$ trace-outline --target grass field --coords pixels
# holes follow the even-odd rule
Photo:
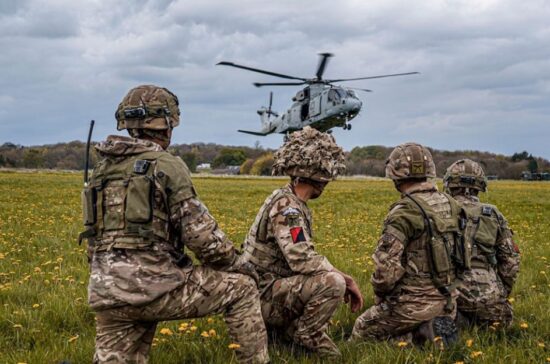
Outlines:
[[[77,246],[76,238],[81,229],[80,200],[81,176],[76,174],[0,172],[0,363],[58,363],[65,360],[75,363],[89,363],[93,352],[94,338],[94,314],[88,309],[86,294],[88,270],[83,246]],[[550,363],[550,268],[550,183],[506,182],[490,182],[490,192],[484,196],[484,201],[496,204],[507,217],[522,251],[522,260],[520,276],[512,296],[516,316],[513,327],[505,331],[467,331],[462,333],[460,343],[452,350],[444,352],[429,347],[423,350],[397,347],[395,343],[372,343],[348,344],[342,339],[350,333],[356,315],[342,305],[333,319],[330,330],[343,354],[342,363],[421,363],[430,362],[453,363]],[[368,180],[345,180],[330,184],[323,196],[310,204],[314,214],[314,227],[317,249],[328,257],[334,265],[356,277],[365,295],[367,307],[374,302],[369,280],[372,269],[371,255],[389,204],[399,197],[390,181]],[[225,363],[235,361],[224,325],[219,316],[190,321],[160,323],[151,354],[151,363]],[[264,198],[275,188],[284,184],[284,180],[221,178],[194,178],[198,193],[229,236],[240,244]],[[277,346],[269,349],[273,363],[311,363],[322,362],[317,358],[286,346]]]

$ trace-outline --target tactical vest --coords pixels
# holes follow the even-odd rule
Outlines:
[[[446,311],[452,311],[451,293],[459,282],[464,272],[470,268],[470,248],[468,240],[464,238],[463,231],[466,223],[463,212],[457,202],[448,195],[444,194],[435,194],[427,199],[407,194],[408,195],[397,203],[409,209],[419,210],[423,217],[424,223],[424,232],[418,237],[408,242],[405,250],[403,266],[407,269],[402,284],[422,285],[427,284],[431,281],[441,294],[447,298]]]
[[[273,246],[273,242],[268,242],[268,233],[269,213],[274,203],[285,195],[294,197],[290,192],[285,189],[278,189],[268,197],[259,211],[243,245],[243,260],[250,262],[255,266],[257,271],[261,274],[269,273],[273,273],[279,276],[287,277],[294,274],[290,268],[286,268],[280,265],[271,264],[277,260],[286,262],[281,250]]]
[[[80,235],[79,242],[84,238],[92,239],[95,250],[99,251],[114,248],[137,249],[149,246],[156,241],[169,241],[170,231],[167,223],[157,223],[161,221],[167,222],[169,217],[166,211],[167,205],[162,189],[158,189],[163,196],[164,202],[160,207],[155,202],[156,178],[155,173],[156,161],[166,152],[145,152],[117,161],[106,159],[102,160],[95,168],[88,186],[82,192],[83,222],[87,229]]]
[[[463,207],[466,211],[468,216],[468,221],[465,232],[466,239],[472,242],[471,252],[472,260],[472,268],[481,268],[489,270],[497,265],[496,250],[496,244],[499,231],[504,224],[503,218],[501,217],[493,206],[486,204],[478,203],[476,204],[464,204]]]

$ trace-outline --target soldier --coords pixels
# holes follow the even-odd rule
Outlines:
[[[263,317],[268,327],[277,331],[281,331],[296,343],[323,355],[340,355],[338,348],[326,333],[328,323],[343,297],[349,302],[353,313],[362,307],[363,299],[357,285],[351,277],[335,269],[325,256],[321,255],[314,250],[311,213],[306,203],[310,199],[319,198],[329,181],[333,180],[345,169],[343,151],[329,134],[322,133],[306,126],[303,130],[293,133],[285,144],[274,155],[273,175],[287,175],[291,177],[290,184],[273,192],[265,201],[260,209],[244,243],[243,259],[253,264],[260,275],[260,287]]]
[[[454,321],[457,271],[467,265],[466,251],[460,235],[461,209],[451,196],[439,192],[433,180],[436,176],[435,166],[430,151],[424,146],[414,143],[406,143],[395,147],[386,163],[386,176],[392,179],[396,188],[401,194],[401,199],[392,205],[384,222],[383,231],[373,255],[375,267],[371,280],[375,295],[375,304],[357,318],[353,330],[351,340],[371,338],[382,339],[396,339],[412,343],[422,343],[428,339],[435,340],[439,336],[447,346],[458,338]]]
[[[520,259],[518,246],[512,241],[512,232],[508,227],[506,219],[495,206],[479,202],[478,193],[486,191],[487,183],[483,169],[478,163],[468,159],[464,159],[455,162],[447,170],[444,180],[445,191],[450,193],[468,213],[469,224],[466,233],[472,243],[472,270],[464,275],[463,285],[459,288],[459,296],[457,300],[459,315],[467,322],[483,324],[502,323],[505,327],[512,322],[513,314],[512,307],[507,299],[511,292],[519,270]]]
[[[88,238],[91,269],[88,291],[90,307],[96,312],[97,330],[94,363],[146,363],[158,321],[201,317],[212,314],[223,313],[232,341],[241,346],[236,351],[237,359],[243,363],[264,363],[269,361],[267,350],[267,336],[262,318],[258,290],[252,277],[256,274],[250,266],[239,263],[234,246],[222,231],[203,203],[198,199],[186,165],[181,159],[166,152],[171,140],[172,129],[179,124],[179,109],[177,97],[167,89],[145,84],[130,90],[119,105],[116,115],[118,130],[127,129],[132,137],[110,136],[95,148],[102,159],[95,167],[89,184],[83,192],[84,218],[87,229],[80,238]],[[195,266],[183,251],[184,244],[204,265]]]

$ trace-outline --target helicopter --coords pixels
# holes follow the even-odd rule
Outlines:
[[[413,72],[344,79],[322,79],[329,59],[334,54],[328,53],[321,53],[316,73],[314,78],[302,78],[237,64],[232,62],[222,61],[217,64],[246,70],[295,81],[291,82],[279,82],[253,83],[256,87],[271,86],[294,86],[307,85],[292,98],[293,104],[288,110],[280,115],[272,109],[273,93],[270,91],[269,106],[260,108],[257,112],[260,116],[262,127],[260,131],[238,130],[240,132],[260,136],[264,136],[274,133],[286,134],[293,131],[299,130],[308,125],[322,132],[329,131],[335,127],[341,127],[345,130],[351,130],[352,126],[349,122],[357,116],[363,106],[355,90],[369,92],[373,90],[335,85],[334,83],[339,82],[370,79],[417,74],[420,72]]]

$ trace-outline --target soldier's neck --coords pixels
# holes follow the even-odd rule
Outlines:
[[[294,193],[302,202],[307,203],[307,201],[311,198],[313,191],[311,190],[313,190],[312,186],[305,183],[297,183],[292,185],[291,186],[292,190]]]

